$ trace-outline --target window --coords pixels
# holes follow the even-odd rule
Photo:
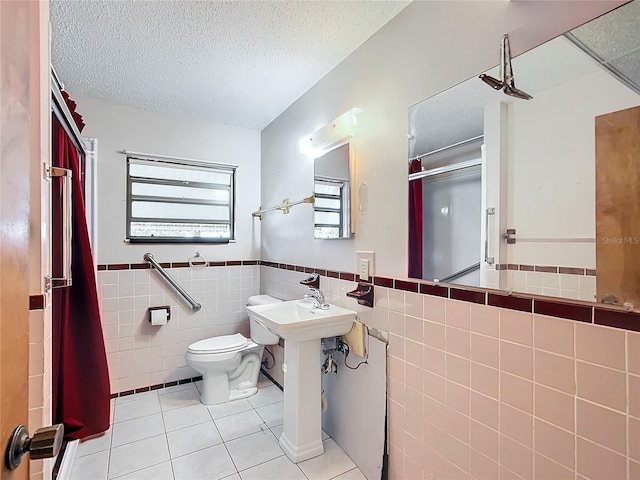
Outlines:
[[[344,216],[348,211],[345,204],[349,199],[348,182],[315,176],[314,205],[314,238],[339,238],[343,237],[344,225],[346,224]]]
[[[235,166],[224,165],[174,159],[161,159],[127,156],[127,238],[132,242],[146,242],[175,243],[179,242],[226,243],[234,238]]]

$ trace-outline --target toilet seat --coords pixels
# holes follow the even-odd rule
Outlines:
[[[188,352],[194,354],[212,354],[234,352],[244,349],[248,343],[254,343],[239,333],[235,333],[237,334],[212,337],[198,341],[188,346]]]

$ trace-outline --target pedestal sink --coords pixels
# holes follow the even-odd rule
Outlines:
[[[320,366],[321,338],[337,336],[348,333],[356,319],[356,312],[334,305],[325,310],[316,308],[310,302],[295,300],[280,303],[247,307],[247,312],[251,318],[285,340],[285,370],[284,411],[283,432],[279,440],[280,445],[289,458],[296,463],[324,454],[321,425],[321,370]]]

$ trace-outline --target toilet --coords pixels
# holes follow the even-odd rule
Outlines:
[[[257,382],[261,365],[264,345],[276,345],[280,338],[250,318],[250,340],[239,333],[202,339],[189,345],[185,357],[188,365],[203,376],[203,386],[200,397],[202,403],[206,405],[218,404],[251,396],[257,392]],[[277,303],[282,301],[267,295],[255,295],[248,298],[248,306]]]

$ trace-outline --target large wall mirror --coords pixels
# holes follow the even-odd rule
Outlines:
[[[351,157],[350,144],[346,143],[333,149],[314,159],[314,239],[340,239],[349,238],[352,232],[351,211]]]
[[[518,88],[533,96],[531,100],[510,97],[474,77],[410,108],[409,199],[409,277],[590,301],[640,306],[640,0],[636,0],[513,59],[513,70]],[[487,74],[499,77],[497,68]]]

